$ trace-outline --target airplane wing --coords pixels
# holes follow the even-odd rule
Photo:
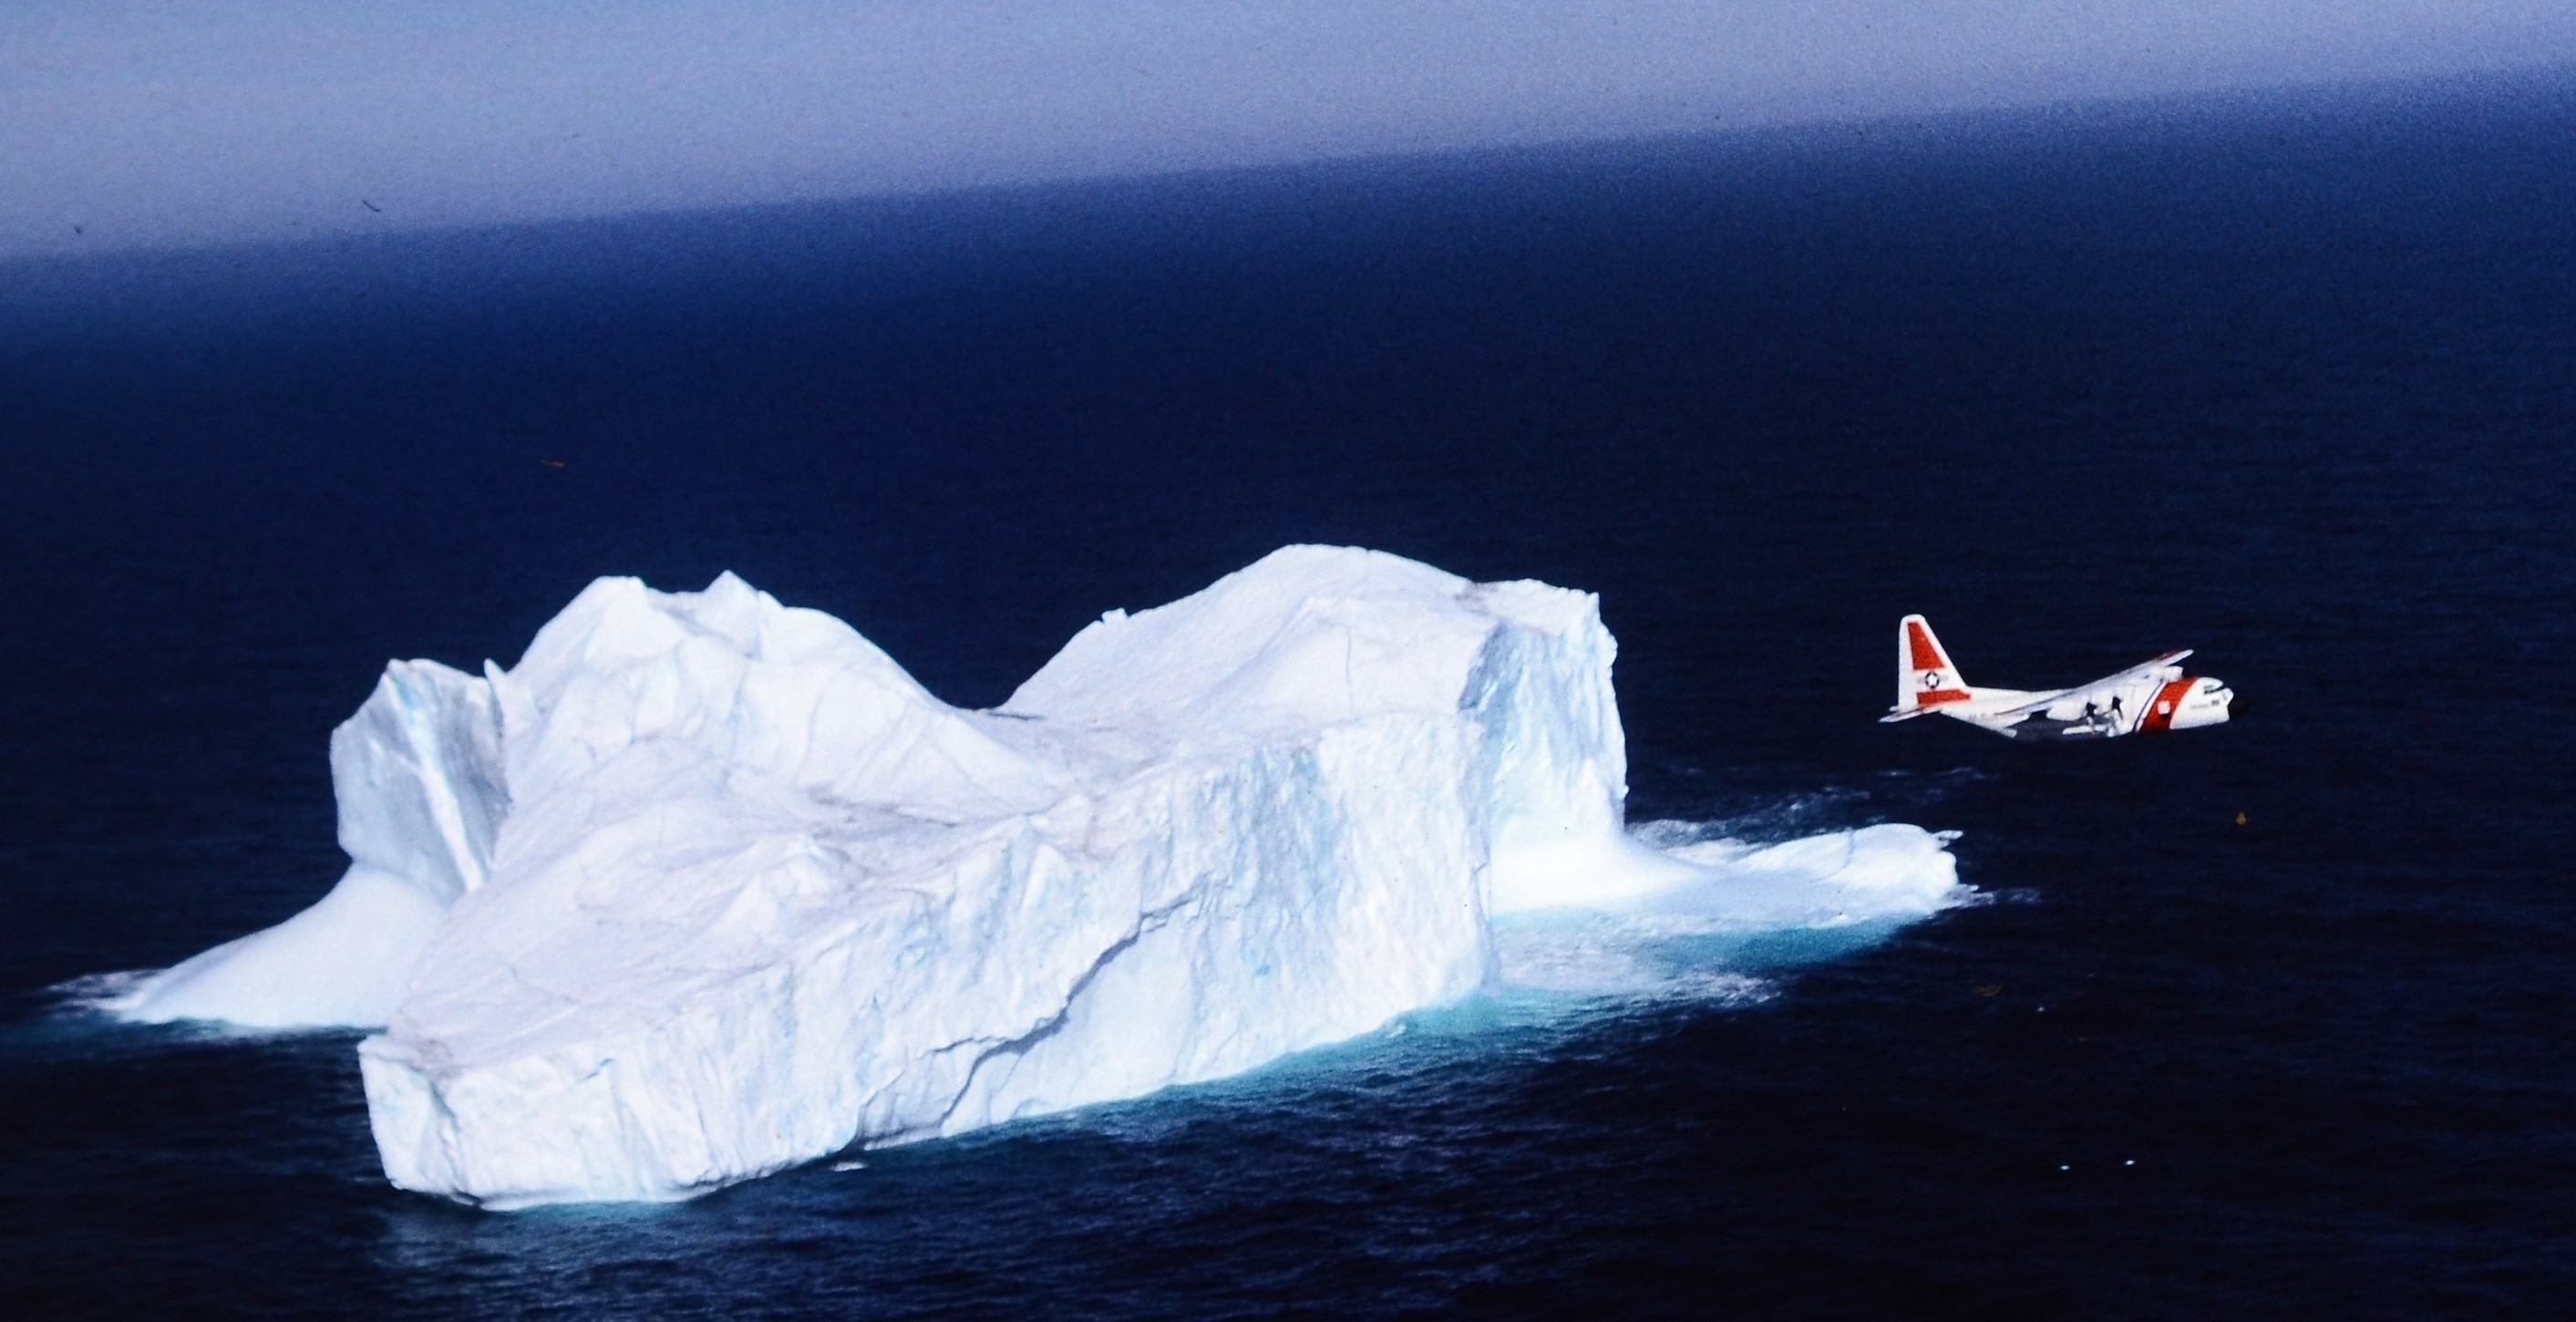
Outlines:
[[[2088,688],[2113,686],[2131,679],[2141,677],[2156,669],[2176,663],[2192,654],[2192,649],[2182,649],[2163,654],[2149,661],[2081,687]]]
[[[2010,716],[2042,711],[2054,703],[2071,695],[2117,687],[2131,680],[2143,677],[2160,668],[2172,665],[2192,654],[2192,649],[2182,649],[2163,654],[2153,659],[2089,683],[2038,695],[2032,701],[1992,714],[1999,716]]]

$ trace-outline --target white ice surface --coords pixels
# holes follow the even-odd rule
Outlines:
[[[838,619],[781,605],[729,575],[697,594],[659,594],[630,579],[600,579],[541,631],[518,666],[474,677],[427,662],[397,663],[331,747],[349,875],[312,910],[146,979],[115,1004],[131,1018],[384,1027],[359,1047],[373,1130],[393,1183],[487,1205],[682,1197],[861,1144],[925,1137],[1232,1073],[1512,977],[1496,928],[1573,912],[1653,933],[1837,925],[1920,916],[1963,895],[1940,837],[1894,825],[1754,850],[1720,841],[1658,852],[1624,834],[1625,750],[1609,674],[1615,649],[1589,595],[1534,583],[1477,584],[1380,552],[1291,546],[1171,606],[1094,622],[993,712],[948,708]]]
[[[1968,899],[1945,847],[1951,836],[1908,825],[1885,824],[1760,846],[1733,839],[1699,840],[1658,849],[1646,841],[1698,831],[1685,823],[1650,823],[1626,843],[1627,866],[1615,869],[1566,867],[1557,893],[1531,896],[1523,907],[1495,914],[1500,981],[1515,987],[1593,996],[1715,993],[1732,999],[1757,986],[1728,954],[1747,938],[1800,934],[1810,954],[1834,953],[1909,920]],[[1584,885],[1581,879],[1603,877],[1608,884]]]
[[[483,884],[496,831],[509,806],[500,779],[498,732],[489,684],[433,662],[393,662],[359,712],[335,731],[330,747],[340,844],[353,863],[338,885],[319,902],[281,924],[219,946],[145,980],[109,1007],[136,1020],[217,1019],[256,1027],[371,1026],[384,1024],[401,1003],[418,959],[458,898]]]

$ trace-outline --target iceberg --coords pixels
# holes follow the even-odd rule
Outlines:
[[[1472,994],[1506,976],[1496,918],[1582,908],[1661,930],[1759,923],[1823,926],[1929,913],[1962,894],[1941,836],[1892,825],[1755,851],[1720,843],[1654,850],[1625,833],[1626,753],[1610,676],[1616,648],[1591,595],[1534,582],[1476,583],[1382,552],[1297,545],[1170,605],[1093,622],[996,709],[946,706],[844,622],[778,602],[727,573],[701,593],[659,593],[628,577],[597,580],[540,631],[517,666],[470,675],[429,661],[395,662],[330,746],[347,875],[311,910],[144,979],[112,1005],[130,1019],[380,1028],[357,1048],[373,1134],[393,1184],[495,1209],[570,1201],[679,1199],[858,1146],[925,1138],[1230,1074]]]

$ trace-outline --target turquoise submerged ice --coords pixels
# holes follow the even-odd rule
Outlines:
[[[1938,836],[1896,825],[1753,852],[1729,846],[1653,851],[1624,834],[1625,752],[1610,676],[1615,647],[1590,595],[1530,582],[1478,584],[1381,552],[1291,546],[1173,605],[1092,623],[999,709],[951,709],[840,620],[780,604],[728,574],[701,593],[660,594],[631,579],[600,579],[539,633],[518,667],[472,676],[427,662],[396,663],[331,746],[348,875],[306,913],[146,979],[116,1007],[132,1018],[383,1027],[358,1049],[375,1139],[394,1184],[489,1206],[685,1197],[849,1147],[927,1137],[1233,1073],[1512,977],[1496,918],[1582,912],[1659,931],[1754,925],[1826,927],[1920,916],[1965,894]]]

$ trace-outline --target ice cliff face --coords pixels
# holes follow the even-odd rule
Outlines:
[[[1609,676],[1614,649],[1590,596],[1534,583],[1476,584],[1378,552],[1293,546],[1171,606],[1091,624],[999,709],[969,713],[940,704],[867,640],[826,614],[786,608],[727,574],[699,594],[656,594],[630,578],[597,581],[540,632],[518,667],[474,677],[426,662],[396,663],[331,745],[348,875],[311,911],[155,975],[117,1007],[133,1018],[385,1026],[359,1048],[373,1129],[392,1182],[489,1206],[686,1196],[865,1142],[903,1141],[1223,1075],[1473,992],[1495,974],[1494,913],[1582,902],[1588,888],[1645,911],[1691,867],[1623,838],[1624,748]],[[1939,899],[1950,865],[1936,844],[1902,884]]]

